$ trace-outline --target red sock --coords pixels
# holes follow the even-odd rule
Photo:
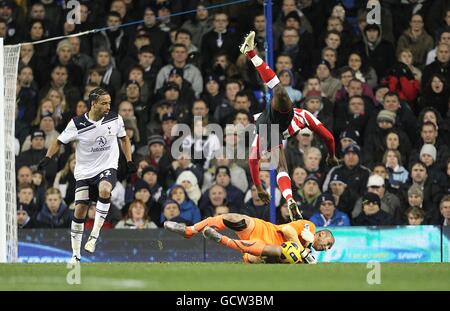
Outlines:
[[[287,172],[279,172],[277,176],[277,182],[278,186],[282,193],[283,197],[287,200],[292,199],[292,191],[291,180]]]
[[[248,253],[252,255],[258,256],[262,256],[261,255],[266,244],[260,241],[254,240],[237,240],[231,239],[225,236],[222,236],[220,243],[225,246],[241,252],[244,253]]]
[[[247,57],[251,60],[263,81],[270,88],[272,88],[279,83],[280,83],[279,79],[274,71],[258,56],[254,50],[247,52]]]

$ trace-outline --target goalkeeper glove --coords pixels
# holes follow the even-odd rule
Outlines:
[[[128,161],[127,164],[127,172],[129,175],[133,174],[137,172],[137,168],[133,161]]]
[[[309,264],[316,264],[317,262],[315,258],[312,254],[310,249],[309,248],[305,248],[301,253],[301,256],[304,261]]]
[[[39,172],[40,171],[46,170],[45,169],[51,162],[51,158],[47,156],[45,156],[39,163],[37,168],[38,168]]]
[[[303,229],[301,233],[301,237],[307,242],[310,244],[314,242],[314,234],[309,231],[309,230],[305,228],[306,229]]]

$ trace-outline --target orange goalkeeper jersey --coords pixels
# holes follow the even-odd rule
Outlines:
[[[299,220],[291,222],[287,224],[279,225],[275,225],[269,222],[264,221],[260,219],[253,218],[255,225],[253,230],[250,235],[249,240],[259,240],[264,242],[267,244],[275,244],[280,245],[286,241],[283,234],[281,230],[285,226],[289,225],[293,227],[296,231],[299,239],[303,246],[307,246],[307,242],[302,239],[301,233],[304,228],[308,229],[314,234],[316,229],[314,224],[312,222],[305,220]]]

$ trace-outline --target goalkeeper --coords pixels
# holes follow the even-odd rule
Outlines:
[[[198,233],[203,232],[204,236],[213,240],[225,246],[244,253],[243,260],[247,263],[260,263],[265,261],[272,262],[272,261],[279,262],[282,248],[281,244],[288,241],[294,242],[299,246],[301,256],[304,262],[312,264],[317,262],[311,253],[311,246],[317,251],[322,251],[330,249],[334,243],[334,238],[332,234],[329,230],[322,230],[315,233],[315,226],[312,222],[305,220],[301,220],[293,221],[287,224],[279,225],[275,225],[257,218],[253,218],[245,215],[230,213],[218,216],[210,217],[191,226],[186,226],[185,224],[168,221],[164,222],[164,227],[168,230],[182,235],[186,238],[190,238]],[[232,239],[217,232],[227,228],[234,230],[240,239]]]

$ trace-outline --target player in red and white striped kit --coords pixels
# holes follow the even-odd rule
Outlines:
[[[245,54],[252,63],[267,86],[273,90],[273,97],[269,109],[264,111],[257,116],[256,125],[257,134],[252,144],[249,160],[250,172],[254,183],[257,189],[259,197],[267,204],[270,202],[270,195],[263,189],[261,181],[259,177],[259,161],[261,158],[261,152],[271,152],[273,157],[273,152],[278,152],[277,183],[282,193],[288,204],[290,216],[292,221],[302,218],[301,214],[295,201],[292,194],[291,182],[283,149],[281,145],[282,140],[295,135],[301,129],[307,127],[320,136],[325,140],[329,154],[327,158],[327,164],[331,166],[337,165],[338,161],[335,155],[335,142],[333,136],[316,117],[309,112],[299,108],[295,108],[286,91],[274,71],[259,57],[254,49],[254,42],[255,32],[251,31],[245,38],[243,43],[240,48],[241,53]],[[279,125],[279,144],[272,144],[270,137],[270,131],[272,123]],[[261,137],[261,125],[266,125],[268,129],[266,133],[265,137]]]

